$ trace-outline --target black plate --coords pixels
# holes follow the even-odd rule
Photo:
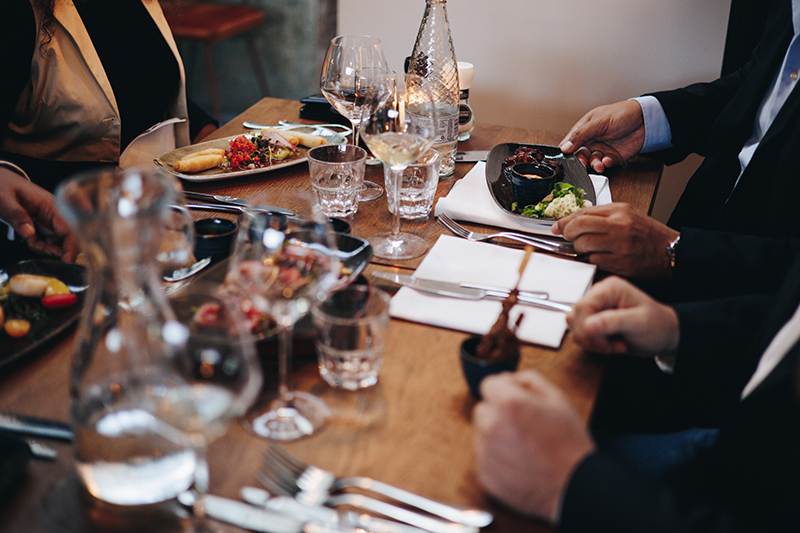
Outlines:
[[[46,318],[31,325],[31,330],[25,337],[13,338],[7,335],[4,331],[0,331],[0,368],[28,355],[49,340],[58,335],[74,324],[81,315],[83,306],[85,290],[87,286],[87,268],[78,264],[62,262],[57,260],[35,259],[21,262],[5,270],[0,270],[0,283],[5,283],[7,278],[20,273],[35,274],[57,278],[70,287],[77,296],[77,303],[62,310],[48,310]]]
[[[557,159],[562,163],[564,171],[564,181],[584,190],[584,199],[590,201],[596,206],[596,197],[594,188],[586,170],[577,158],[573,155],[565,156],[558,147],[554,146],[518,143],[504,143],[494,146],[487,157],[486,170],[486,178],[489,189],[496,204],[509,214],[523,221],[529,222],[533,221],[543,225],[551,225],[556,221],[553,219],[524,216],[513,212],[511,208],[514,198],[511,184],[502,171],[502,165],[504,161],[515,153],[518,148],[523,147],[535,148],[541,150],[547,158]]]

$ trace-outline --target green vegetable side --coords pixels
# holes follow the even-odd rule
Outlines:
[[[557,182],[554,186],[553,191],[540,202],[535,205],[529,205],[525,206],[520,209],[516,201],[512,205],[512,211],[521,215],[536,218],[561,218],[573,211],[592,204],[583,198],[584,190],[564,182]],[[545,214],[545,211],[556,201],[557,213],[553,217],[551,213]]]

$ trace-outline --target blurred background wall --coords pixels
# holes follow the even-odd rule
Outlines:
[[[692,82],[717,78],[720,72],[731,0],[505,0],[450,0],[446,5],[457,58],[476,65],[470,96],[477,120],[564,133],[590,108],[652,91],[682,86]],[[330,36],[337,34],[370,34],[382,39],[391,68],[401,71],[404,58],[410,54],[425,7],[425,0],[250,0],[250,4],[264,8],[268,21],[257,36],[273,96],[296,99],[317,92],[320,64]],[[260,98],[242,42],[221,43],[215,51],[221,99],[228,116],[237,114]],[[666,169],[654,212],[655,218],[666,219],[699,157]],[[188,89],[202,104],[204,76],[199,54],[183,50],[187,68],[193,75]]]

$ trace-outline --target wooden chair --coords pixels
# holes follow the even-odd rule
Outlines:
[[[266,76],[254,40],[252,31],[264,23],[264,12],[250,6],[200,2],[185,0],[162,0],[161,4],[164,14],[176,41],[190,42],[200,44],[204,60],[213,115],[217,120],[221,122],[221,112],[217,87],[214,72],[211,48],[213,44],[241,35],[246,43],[262,96],[269,96],[270,92]]]

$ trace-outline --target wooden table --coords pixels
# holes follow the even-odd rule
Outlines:
[[[550,531],[549,526],[515,514],[485,497],[477,483],[473,457],[471,414],[475,401],[470,397],[461,372],[458,353],[466,334],[392,319],[379,385],[354,394],[330,390],[318,377],[313,353],[299,351],[295,382],[297,389],[309,390],[324,397],[335,413],[329,425],[316,436],[286,445],[287,449],[308,461],[342,475],[366,475],[444,502],[486,508],[495,514],[495,522],[486,531]],[[109,508],[90,499],[77,487],[70,444],[53,442],[60,455],[55,462],[34,460],[17,494],[0,509],[0,523],[6,531],[172,530],[177,525],[159,515],[164,508],[128,511]],[[0,412],[15,412],[68,421],[69,417],[68,377],[70,369],[73,335],[65,335],[44,348],[39,354],[0,373]],[[602,371],[604,361],[581,351],[568,334],[559,350],[523,346],[521,368],[537,369],[566,393],[581,416],[588,418]],[[254,475],[259,467],[265,442],[238,424],[210,447],[212,492],[236,498],[241,485],[257,484]],[[649,214],[661,174],[661,165],[640,158],[608,174],[613,198],[628,203]],[[186,183],[185,188],[205,192],[222,192],[245,198],[261,187],[310,189],[306,164],[252,177],[204,184]],[[487,150],[500,142],[558,143],[559,135],[503,126],[478,124],[469,141],[460,144],[459,150]],[[299,102],[266,98],[215,132],[215,138],[244,133],[243,119],[274,125],[280,119],[297,120]],[[362,237],[390,228],[391,220],[384,198],[361,206],[351,221],[354,234]],[[404,227],[424,237],[430,245],[446,230],[432,219],[414,223],[404,222]],[[437,197],[442,196],[471,168],[471,164],[457,164],[455,175],[438,185]],[[418,259],[390,264],[376,260],[367,270],[392,266],[402,270],[414,269]],[[369,167],[367,179],[383,184],[382,167]]]

